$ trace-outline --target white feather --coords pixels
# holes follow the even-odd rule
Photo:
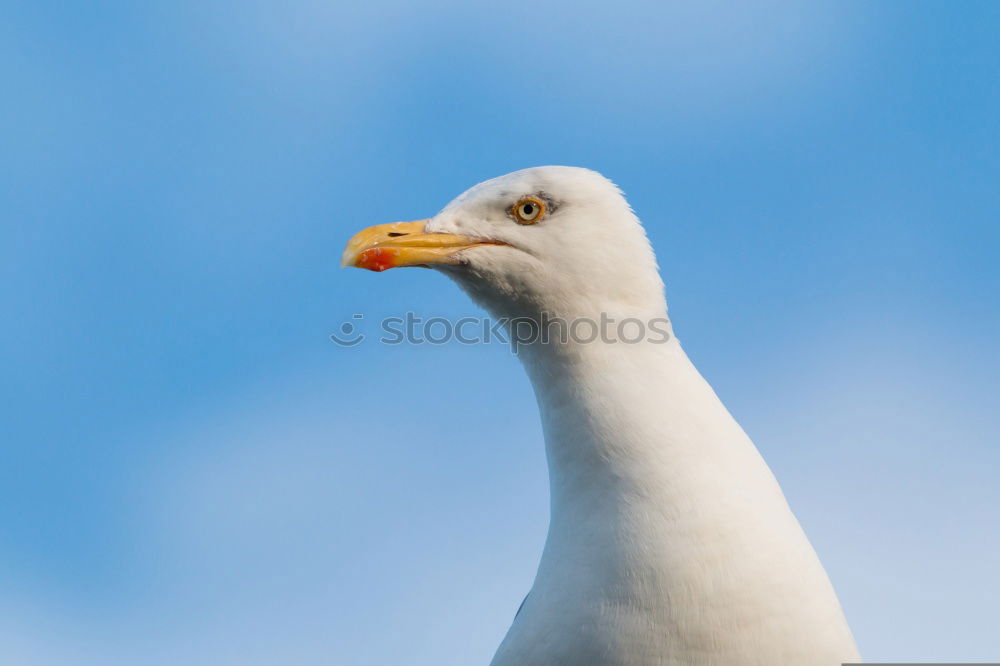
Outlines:
[[[532,589],[492,662],[494,666],[681,666],[833,666],[860,658],[829,579],[757,449],[687,358],[676,337],[665,343],[573,342],[526,345],[519,353],[535,390],[544,429],[551,484],[551,522],[543,555]],[[662,284],[646,234],[616,186],[592,171],[565,167],[542,167],[521,171],[480,184],[459,197],[428,223],[428,229],[500,240],[512,247],[479,247],[465,252],[466,266],[443,269],[496,316],[541,318],[543,313],[563,319],[635,316],[646,321],[667,316]],[[516,225],[506,211],[520,196],[543,194],[554,207],[539,224]]]

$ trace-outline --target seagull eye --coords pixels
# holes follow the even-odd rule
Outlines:
[[[512,210],[514,217],[519,224],[527,225],[536,223],[544,216],[545,210],[545,205],[542,201],[535,197],[525,197],[516,203]]]

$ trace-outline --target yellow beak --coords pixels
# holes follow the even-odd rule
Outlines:
[[[400,222],[370,227],[359,232],[349,240],[342,256],[342,266],[352,266],[375,271],[383,271],[390,268],[405,266],[428,266],[432,264],[457,264],[461,263],[454,255],[460,251],[478,246],[502,244],[498,242],[444,233],[426,233],[425,228],[427,219],[409,222]]]

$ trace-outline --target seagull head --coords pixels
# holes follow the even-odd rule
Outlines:
[[[657,316],[665,312],[663,286],[652,250],[642,227],[618,187],[595,171],[576,167],[548,166],[525,169],[480,183],[462,193],[432,218],[374,226],[360,231],[348,242],[343,254],[343,264],[377,271],[406,266],[420,266],[441,270],[458,282],[473,298],[496,316],[515,317],[549,314],[572,317],[595,316],[602,312],[624,312]]]

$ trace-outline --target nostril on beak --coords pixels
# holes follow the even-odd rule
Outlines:
[[[398,237],[408,235],[408,233],[404,232],[389,232],[386,236],[393,237]]]

